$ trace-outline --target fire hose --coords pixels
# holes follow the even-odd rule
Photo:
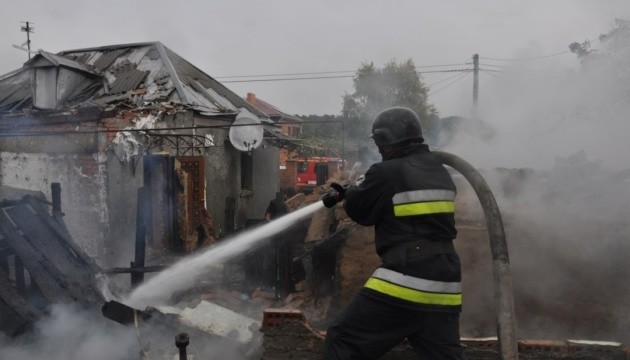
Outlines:
[[[496,201],[490,188],[479,172],[470,164],[456,155],[440,151],[431,152],[444,164],[458,171],[466,178],[473,188],[481,204],[486,222],[493,262],[493,272],[495,297],[497,304],[497,331],[500,355],[502,360],[517,360],[518,356],[512,284],[507,243],[501,215]]]

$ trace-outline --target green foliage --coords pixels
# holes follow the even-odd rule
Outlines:
[[[609,111],[620,106],[625,107],[629,105],[630,91],[630,66],[628,60],[630,56],[630,21],[626,19],[615,19],[615,25],[607,33],[600,35],[598,49],[590,49],[591,44],[587,41],[577,45],[574,43],[570,45],[570,49],[580,58],[581,62],[580,74],[587,88],[593,89],[593,97],[590,102],[597,102]],[[585,109],[589,106],[585,104],[581,107]]]
[[[615,25],[608,33],[600,35],[598,40],[601,45],[601,49],[591,49],[592,44],[590,40],[586,40],[581,43],[575,42],[569,45],[570,51],[574,53],[582,60],[583,64],[587,64],[597,62],[615,65],[619,65],[627,63],[628,56],[630,56],[630,20],[624,19],[615,19]]]
[[[390,61],[383,68],[379,69],[372,63],[362,64],[356,73],[354,80],[354,93],[345,95],[343,100],[342,116],[328,115],[318,115],[300,116],[305,120],[300,137],[303,141],[298,153],[302,156],[342,156],[343,152],[365,146],[374,146],[370,137],[372,121],[377,113],[386,108],[394,106],[403,106],[413,109],[420,117],[426,139],[431,142],[432,134],[440,129],[439,117],[435,107],[428,102],[428,89],[417,72],[413,61],[410,59],[404,62]]]
[[[591,48],[591,44],[590,40],[586,40],[581,43],[575,42],[571,43],[569,46],[570,51],[576,54],[579,59],[584,58],[591,54],[593,50]]]
[[[598,41],[593,41],[594,49],[585,56],[579,57],[580,67],[561,80],[558,95],[550,93],[549,114],[540,114],[557,123],[548,129],[550,134],[558,128],[562,137],[576,141],[575,146],[587,150],[606,162],[608,167],[619,169],[624,167],[628,160],[624,150],[627,146],[628,123],[627,119],[630,112],[630,34],[630,21],[619,18],[610,29],[599,37]],[[584,158],[583,153],[577,158]],[[550,102],[559,99],[555,104]]]
[[[346,145],[343,133],[344,122],[341,117],[333,115],[310,115],[301,117],[305,122],[302,126],[302,133],[298,136],[302,141],[303,146],[298,148],[297,152],[300,157],[321,156],[342,157]]]
[[[437,109],[428,102],[428,89],[417,72],[412,59],[403,62],[391,61],[379,70],[373,63],[364,63],[358,70],[354,79],[354,93],[345,95],[343,99],[342,116],[346,122],[347,137],[358,145],[367,145],[371,143],[369,136],[372,122],[376,114],[386,108],[394,106],[403,106],[413,109],[419,116],[426,135],[430,137],[434,124],[438,119]]]

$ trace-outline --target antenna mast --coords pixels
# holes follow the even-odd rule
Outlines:
[[[27,38],[27,40],[25,44],[22,45],[27,45],[28,53],[28,58],[30,61],[31,57],[31,46],[30,33],[34,33],[34,27],[33,27],[29,25],[33,23],[26,21],[21,22],[26,24],[25,25],[20,27],[22,32],[26,32]]]

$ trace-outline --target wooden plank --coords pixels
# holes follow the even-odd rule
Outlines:
[[[21,204],[5,210],[5,212],[23,233],[23,237],[28,241],[34,250],[39,252],[46,261],[48,270],[58,282],[64,284],[65,291],[75,300],[84,303],[103,302],[100,294],[94,287],[93,282],[94,274],[91,269],[73,250],[68,247],[68,243],[46,224],[45,218],[52,218],[47,212],[36,211],[37,208],[27,204]]]
[[[0,209],[0,227],[6,236],[5,239],[15,251],[16,255],[20,257],[24,265],[28,269],[32,279],[36,284],[45,299],[51,302],[69,302],[71,299],[64,290],[66,284],[61,283],[51,275],[49,268],[48,263],[41,253],[34,248],[17,230],[6,213],[6,209]]]
[[[188,213],[189,225],[191,229],[196,229],[201,223],[201,216],[204,205],[205,180],[204,171],[204,158],[199,156],[190,156],[186,157],[178,157],[177,160],[179,161],[181,169],[188,173],[187,195]]]
[[[100,272],[100,268],[88,254],[81,248],[77,245],[71,237],[65,225],[61,219],[54,216],[40,216],[40,218],[46,225],[52,229],[55,233],[63,242],[63,243],[74,257],[81,263],[90,268],[90,272],[93,274]],[[33,207],[40,214],[49,214],[43,203],[29,196],[27,203]]]
[[[0,269],[0,301],[2,302],[16,314],[26,322],[30,322],[36,320],[42,315],[41,311],[31,304],[22,296],[18,292],[11,282],[8,275],[4,270]]]

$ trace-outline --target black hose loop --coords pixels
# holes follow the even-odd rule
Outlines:
[[[444,164],[458,171],[466,178],[473,188],[481,204],[486,222],[493,262],[493,270],[495,297],[497,304],[497,330],[501,360],[518,360],[518,348],[516,332],[512,284],[507,243],[500,212],[492,191],[480,173],[470,164],[456,155],[440,151],[434,151],[433,154]]]

